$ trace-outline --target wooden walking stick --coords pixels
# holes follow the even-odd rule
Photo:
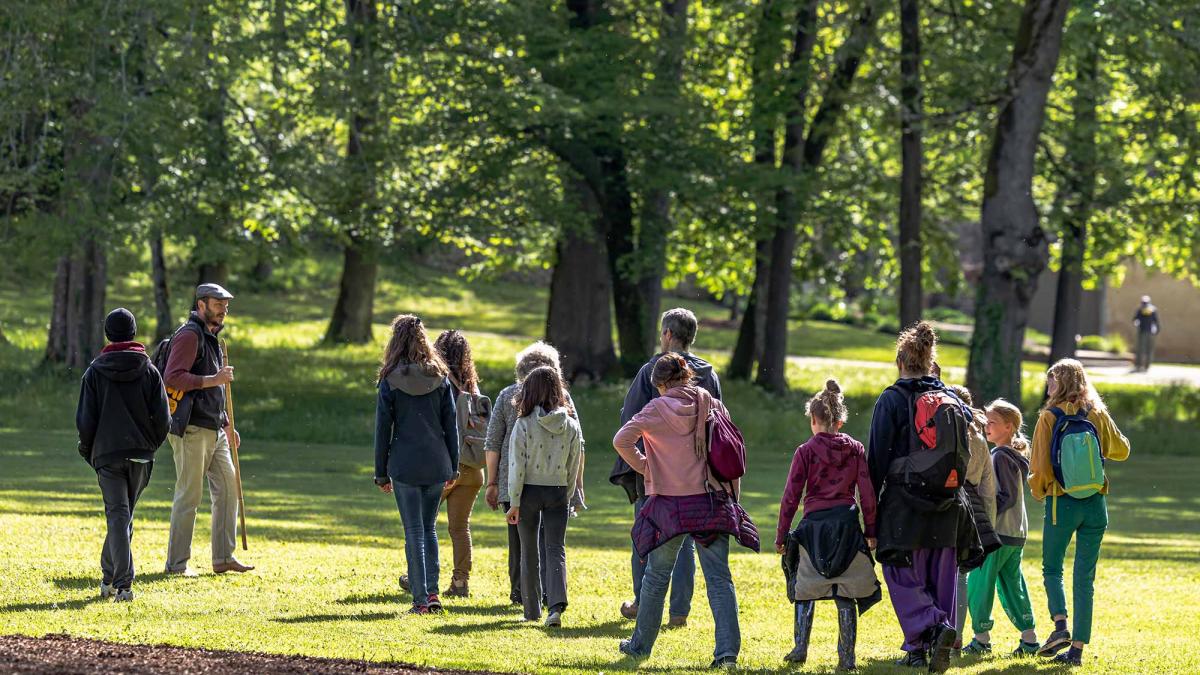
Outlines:
[[[244,500],[239,457],[239,449],[240,441],[237,435],[233,434],[228,440],[234,467],[237,493],[242,546],[244,550],[248,550],[246,529]],[[231,431],[235,431],[232,391],[232,383],[226,383],[224,387],[225,391],[225,409]],[[227,345],[225,340],[221,338],[222,366],[229,366],[229,361]]]

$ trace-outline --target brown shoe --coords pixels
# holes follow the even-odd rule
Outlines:
[[[195,578],[199,576],[199,573],[192,567],[188,566],[186,568],[178,570],[164,569],[165,574],[172,576],[178,576],[186,578]]]
[[[455,597],[464,598],[469,597],[469,589],[468,580],[464,578],[453,578],[448,588],[444,591],[443,595],[450,597]]]
[[[669,616],[668,626],[675,628],[685,627],[687,624],[687,616]]]
[[[636,620],[638,611],[638,603],[634,602],[623,602],[620,608],[620,613],[625,619]]]
[[[256,569],[253,565],[246,565],[235,560],[231,562],[213,564],[213,572],[217,574],[223,574],[227,572],[233,572],[242,573]]]

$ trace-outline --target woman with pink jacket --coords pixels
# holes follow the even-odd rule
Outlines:
[[[695,538],[715,624],[715,646],[713,667],[735,666],[740,647],[737,600],[729,568],[729,535],[737,536],[741,544],[757,549],[757,539],[749,542],[739,526],[742,513],[729,491],[710,477],[708,467],[707,424],[712,411],[723,409],[721,403],[693,384],[694,374],[683,357],[672,353],[664,355],[655,363],[650,380],[662,395],[652,400],[615,434],[613,446],[629,465],[644,476],[647,499],[634,524],[633,538],[639,554],[647,560],[634,634],[620,644],[620,652],[636,657],[649,657],[660,628],[669,581],[678,551],[687,536]],[[641,439],[645,451],[639,451],[635,443]]]

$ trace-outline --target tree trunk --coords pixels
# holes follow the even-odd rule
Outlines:
[[[1037,145],[1044,117],[1047,96],[1059,56],[1064,21],[1070,0],[1026,0],[1008,74],[1009,98],[1002,104],[988,161],[981,212],[984,267],[977,294],[975,322],[966,383],[978,401],[1001,397],[1020,402],[1022,354],[1029,304],[1036,289],[1037,280],[1048,260],[1048,243],[1032,197],[1032,181]]]
[[[756,244],[754,280],[741,321],[735,345],[726,376],[730,379],[741,380],[749,380],[754,369],[755,364],[762,356],[762,324],[765,319],[765,301],[769,269],[770,241],[765,239],[759,239]]]
[[[1095,193],[1097,181],[1097,142],[1099,93],[1098,89],[1099,45],[1103,37],[1092,14],[1081,12],[1078,29],[1088,37],[1084,54],[1080,56],[1077,64],[1072,105],[1073,119],[1066,161],[1066,175],[1060,191],[1062,231],[1061,263],[1057,286],[1050,358],[1050,365],[1064,358],[1073,358],[1076,352],[1080,307],[1083,295],[1084,261],[1086,256],[1088,222],[1095,208]]]
[[[229,266],[225,261],[218,262],[208,262],[199,264],[197,271],[197,285],[207,283],[215,283],[224,286],[228,285],[229,275]],[[198,242],[199,247],[206,245]]]
[[[346,163],[348,200],[343,210],[364,229],[372,229],[375,171],[373,162],[368,156],[369,130],[374,120],[375,50],[373,33],[377,19],[376,0],[346,0],[346,24],[351,37],[350,42],[351,55],[347,77],[349,90],[356,104],[350,106]],[[369,237],[349,236],[344,252],[344,262],[338,296],[325,337],[327,343],[366,343],[372,339],[373,299],[378,268],[376,244]]]
[[[328,343],[347,343],[362,344],[372,341],[373,298],[378,266],[374,251],[370,245],[356,241],[352,241],[344,247],[343,267],[339,287],[339,291],[331,319],[324,339]]]
[[[799,218],[807,210],[813,174],[823,159],[823,154],[832,136],[860,62],[874,36],[882,0],[868,0],[857,15],[846,39],[836,52],[834,67],[803,143],[799,142],[803,111],[806,107],[807,83],[796,95],[797,104],[790,115],[785,130],[783,166],[791,175],[780,197],[779,223],[772,243],[763,357],[760,361],[757,383],[770,391],[786,391],[787,334],[793,259]],[[811,26],[805,33],[813,33]]]
[[[103,322],[105,315],[106,257],[102,247],[94,238],[89,236],[68,255],[60,257],[57,265],[51,316],[51,324],[45,359],[49,363],[61,364],[73,370],[86,368],[104,345]]]
[[[622,157],[619,172],[606,172],[605,210],[611,212],[609,245],[615,312],[620,350],[620,364],[624,375],[632,377],[655,351],[663,278],[665,272],[667,239],[671,226],[670,214],[671,194],[665,185],[649,185],[642,196],[642,208],[636,233],[633,227],[629,191],[625,181],[625,164]],[[655,66],[650,94],[667,102],[677,99],[682,78],[684,50],[686,40],[688,0],[666,0],[660,4],[663,22],[661,54]],[[675,139],[676,116],[671,112],[664,111],[650,116],[649,125],[664,139]],[[665,168],[669,162],[669,147],[649,147],[647,176],[654,181],[658,167]],[[600,156],[604,159],[614,153],[601,151]]]
[[[902,163],[898,241],[900,272],[899,307],[900,327],[906,327],[920,320],[922,313],[922,267],[923,251],[921,237],[923,165],[922,136],[923,103],[920,70],[921,53],[919,0],[900,0],[901,52],[901,118],[902,132],[901,141]]]
[[[167,276],[165,264],[163,234],[157,233],[151,237],[150,245],[152,258],[152,280],[154,293],[156,316],[155,343],[170,336],[176,327],[170,308]]]
[[[612,337],[612,311],[610,303],[613,299],[609,262],[598,201],[589,186],[582,179],[571,179],[569,183],[580,203],[580,213],[593,214],[593,230],[582,232],[568,228],[561,235],[556,247],[556,261],[552,274],[546,325],[546,339],[560,351],[564,376],[570,381],[604,379],[617,364]]]

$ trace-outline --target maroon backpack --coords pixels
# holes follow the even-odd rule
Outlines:
[[[714,406],[707,424],[708,463],[714,477],[720,482],[730,482],[745,475],[746,471],[746,449],[742,434],[729,417],[724,407]]]

